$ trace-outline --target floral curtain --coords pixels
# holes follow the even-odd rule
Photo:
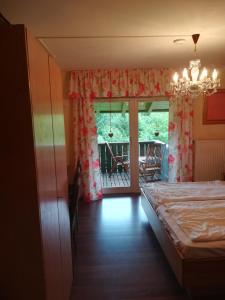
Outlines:
[[[97,134],[95,122],[95,117],[93,105],[93,98],[86,98],[78,97],[73,103],[73,117],[74,139],[75,161],[79,160],[81,164],[82,172],[82,189],[85,202],[91,202],[102,198],[102,192],[101,179],[99,167],[98,149],[97,138]]]
[[[193,152],[192,135],[192,127],[193,113],[192,98],[187,96],[182,96],[170,99],[169,118],[169,153],[168,157],[169,171],[169,182],[178,182],[191,181],[193,180],[192,159]]]
[[[101,180],[100,176],[97,139],[93,103],[95,98],[127,97],[154,96],[170,96],[170,85],[171,71],[168,69],[135,69],[133,70],[105,70],[71,71],[70,90],[69,95],[73,102],[74,147],[75,157],[81,161],[82,173],[82,182],[85,201],[89,202],[102,198]]]
[[[122,70],[115,70],[73,71],[71,72],[70,91],[70,98],[75,99],[79,96],[85,98],[90,97],[94,98],[99,97],[119,97],[162,96],[170,96],[170,90],[171,70],[163,68],[161,69],[144,69]]]

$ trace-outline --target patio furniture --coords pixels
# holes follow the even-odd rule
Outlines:
[[[146,157],[140,157],[139,160],[139,171],[140,175],[144,177],[145,182],[151,181],[160,180],[161,169],[162,157],[162,146],[163,145],[159,144],[152,143],[147,146],[146,155]]]
[[[118,166],[120,166],[125,170],[123,171],[127,172],[129,168],[129,161],[127,159],[127,155],[114,155],[113,151],[112,151],[111,147],[107,141],[106,143],[105,143],[110,154],[112,159],[112,166],[108,173],[109,173],[109,177],[111,177],[112,173],[116,170]]]

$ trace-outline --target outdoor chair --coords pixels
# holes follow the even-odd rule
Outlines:
[[[145,182],[159,180],[160,178],[161,171],[162,157],[161,145],[159,144],[149,144],[147,147],[146,153],[146,157],[144,158],[139,158],[139,169],[140,175],[144,177]]]
[[[112,166],[108,173],[109,173],[109,177],[111,177],[112,173],[116,170],[118,166],[120,166],[125,170],[123,171],[127,172],[129,168],[129,161],[127,160],[128,156],[126,155],[114,155],[114,154],[108,142],[105,143],[112,159]]]

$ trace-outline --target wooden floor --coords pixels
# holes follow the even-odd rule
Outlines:
[[[130,176],[129,172],[126,172],[122,171],[124,172],[119,172],[111,173],[113,174],[109,177],[108,173],[101,173],[101,176],[103,188],[120,187],[129,187],[130,185]],[[140,187],[144,185],[146,182],[143,176],[139,176],[139,185]],[[158,177],[155,177],[154,180],[147,181],[150,182],[158,181]]]
[[[139,197],[104,198],[104,200],[88,205],[82,204],[79,211],[79,233],[77,237],[77,245],[76,276],[72,292],[72,300],[145,300],[149,299],[156,300],[180,300],[188,299],[187,295],[179,286],[163,254],[144,213],[140,205]]]
[[[130,177],[128,173],[124,172],[114,172],[116,173],[112,173],[110,177],[108,173],[101,173],[102,183],[103,188],[118,187],[129,187],[130,185]]]

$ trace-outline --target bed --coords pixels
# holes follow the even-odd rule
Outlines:
[[[225,200],[225,181],[216,180],[216,181],[192,182],[172,183],[160,182],[145,184],[142,188],[147,196],[152,205],[156,210],[159,205],[166,203],[177,201],[205,200],[214,199],[218,199]]]
[[[169,263],[175,274],[181,286],[193,292],[197,290],[204,291],[209,288],[220,289],[225,286],[225,182],[215,181],[213,182],[185,183],[172,184],[166,183],[161,183],[149,184],[142,188],[142,197],[141,202],[148,219]],[[207,221],[208,222],[206,227],[209,228],[209,233],[198,229]],[[214,222],[221,231],[218,233],[214,231]]]

